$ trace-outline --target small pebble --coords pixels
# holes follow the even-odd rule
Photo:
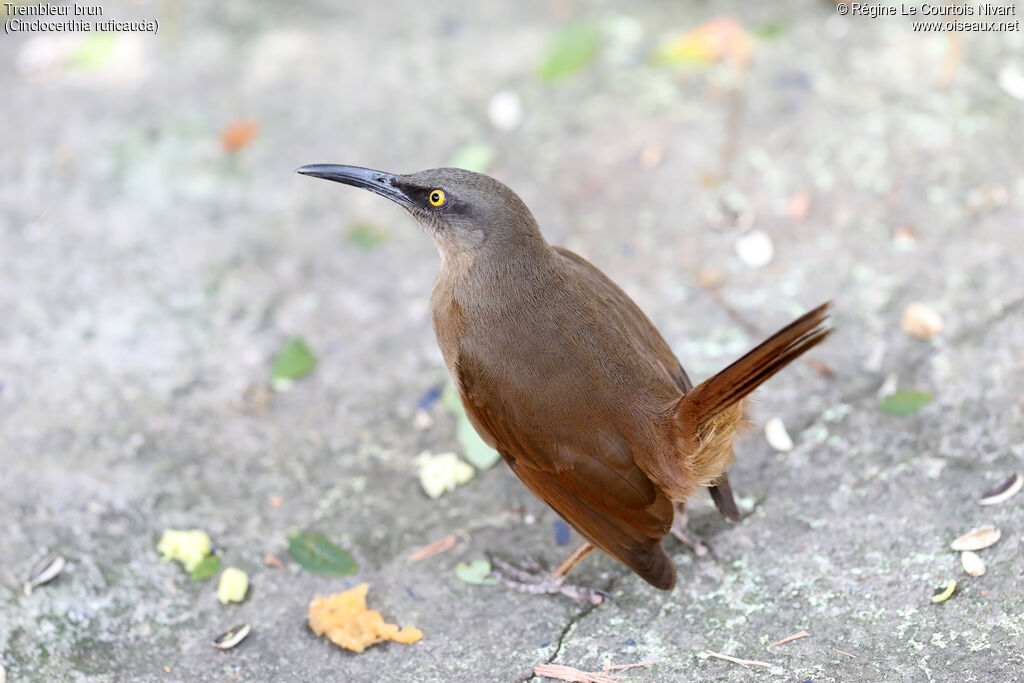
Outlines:
[[[704,268],[699,271],[697,277],[700,286],[707,289],[712,289],[717,287],[725,281],[726,275],[725,271],[719,268]]]
[[[961,551],[974,551],[984,549],[993,545],[1001,538],[1001,531],[991,524],[988,524],[973,530],[961,536],[953,541],[950,546],[952,550]]]
[[[523,117],[522,103],[519,96],[515,91],[503,90],[492,96],[488,102],[487,111],[490,122],[497,129],[501,131],[510,131],[515,129],[521,124]]]
[[[1007,65],[1001,68],[998,74],[998,82],[1003,91],[1016,99],[1024,101],[1024,73],[1012,66]]]
[[[986,571],[986,567],[981,557],[972,551],[964,551],[961,556],[962,566],[964,570],[968,575],[976,577],[984,575]]]
[[[664,155],[664,148],[660,145],[656,143],[649,143],[642,148],[641,155],[641,168],[646,171],[657,167],[663,159]]]
[[[985,493],[979,501],[979,505],[988,506],[999,504],[1009,499],[1018,493],[1024,484],[1024,479],[1020,475],[1015,473]]]
[[[760,268],[770,263],[773,259],[774,251],[772,240],[768,234],[760,230],[754,230],[737,240],[735,247],[736,254],[744,264],[751,268]]]
[[[917,242],[917,237],[916,232],[910,225],[901,225],[894,230],[892,238],[894,246],[902,250],[909,250],[916,246]]]
[[[65,558],[59,555],[52,554],[46,556],[36,563],[31,570],[28,578],[24,584],[24,594],[27,596],[31,595],[33,589],[38,586],[48,583],[57,577],[63,570],[66,564]]]
[[[944,325],[943,320],[939,313],[925,303],[915,302],[910,304],[904,309],[901,320],[901,328],[910,335],[922,339],[932,339],[942,332]]]
[[[775,450],[782,452],[788,452],[793,449],[794,444],[781,418],[776,417],[771,419],[765,424],[764,429],[765,435],[768,442]]]
[[[432,426],[433,422],[433,419],[427,411],[421,409],[416,411],[413,420],[414,427],[419,430],[425,430]]]
[[[247,637],[251,631],[251,626],[248,624],[240,624],[215,638],[212,643],[214,647],[224,650],[233,648],[243,641]]]

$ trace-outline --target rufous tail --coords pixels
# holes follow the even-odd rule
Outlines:
[[[807,313],[777,332],[755,348],[723,370],[695,387],[681,399],[675,410],[676,425],[682,441],[683,454],[698,485],[713,486],[724,474],[733,457],[733,438],[744,419],[743,400],[759,386],[801,355],[825,339],[832,330],[827,324],[830,301]]]

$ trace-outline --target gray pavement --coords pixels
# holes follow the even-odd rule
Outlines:
[[[913,33],[903,18],[837,17],[829,3],[364,3],[232,3],[105,4],[105,17],[159,17],[160,31],[83,44],[81,35],[0,36],[4,124],[0,179],[0,660],[10,681],[524,681],[545,661],[597,672],[605,665],[655,662],[619,675],[629,681],[1024,681],[1023,495],[993,508],[976,504],[982,491],[1024,463],[1024,103],[1006,91],[1007,79],[1022,71],[1023,33]],[[691,508],[692,527],[713,547],[713,557],[696,558],[674,540],[665,543],[680,572],[675,592],[659,593],[606,556],[587,559],[574,578],[609,590],[614,599],[596,608],[460,582],[453,567],[492,551],[509,560],[528,553],[552,565],[560,559],[549,512],[500,464],[436,501],[422,494],[414,456],[456,448],[454,420],[436,403],[427,430],[413,425],[417,402],[447,376],[430,327],[428,299],[438,264],[434,248],[402,211],[370,195],[292,174],[304,162],[343,162],[402,172],[442,165],[463,146],[482,143],[496,150],[491,172],[522,194],[550,240],[579,251],[621,284],[653,318],[695,379],[711,374],[792,317],[827,298],[836,299],[835,335],[812,356],[835,371],[831,378],[800,362],[760,392],[758,418],[783,417],[797,446],[776,454],[757,430],[740,445],[731,478],[746,515],[728,524],[702,496]],[[355,656],[313,636],[304,623],[308,601],[368,581],[371,607],[426,634],[416,645],[385,644]],[[724,65],[680,71],[651,63],[650,53],[670,36],[729,12],[759,34],[745,73]],[[154,546],[164,528],[203,528],[253,583],[244,604],[224,607],[215,600],[215,582],[193,583],[177,565],[161,565]],[[291,335],[305,338],[320,360],[314,373],[254,415],[238,409],[247,390],[267,382],[272,356]],[[544,83],[535,68],[566,17],[592,22],[603,44],[593,63],[563,81]],[[313,576],[287,557],[287,535],[306,530],[323,533],[356,556],[360,569],[344,579]],[[981,578],[966,577],[948,542],[986,521],[1003,530]],[[898,327],[904,306],[925,301],[943,315],[946,329],[930,342],[911,338]],[[878,392],[886,382],[935,394],[915,416],[897,417],[878,410]],[[486,117],[488,98],[504,88],[518,92],[526,116],[513,132],[496,131]],[[761,270],[743,265],[733,246],[752,227],[772,236],[775,258]],[[49,550],[68,557],[64,574],[26,598],[20,586],[33,563]],[[236,155],[223,152],[219,133],[240,118],[256,121],[259,134]],[[210,638],[244,620],[254,633],[234,651],[212,649]],[[410,564],[409,552],[455,532],[456,547],[432,559]],[[370,249],[346,237],[353,223],[371,224],[389,239]],[[949,602],[931,604],[932,589],[952,577],[961,584]],[[770,664],[748,668],[707,656],[707,650]],[[713,269],[725,276],[714,293],[699,284]],[[811,199],[805,215],[786,208],[800,194]],[[768,649],[769,644],[803,629],[808,637]],[[263,565],[267,552],[283,558],[283,569]]]

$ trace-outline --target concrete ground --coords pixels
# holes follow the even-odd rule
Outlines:
[[[597,672],[605,665],[654,662],[618,675],[628,681],[1024,681],[1023,495],[991,508],[976,503],[985,488],[1024,466],[1024,105],[1019,98],[1024,33],[913,33],[905,17],[838,16],[830,3],[527,2],[515,3],[212,3],[107,3],[105,18],[159,18],[158,35],[20,34],[0,37],[4,121],[0,192],[0,658],[9,681],[525,681],[545,661]],[[691,508],[692,526],[714,549],[700,559],[673,540],[665,543],[680,572],[675,592],[658,593],[609,557],[590,557],[573,578],[609,590],[613,599],[596,608],[459,581],[453,567],[492,552],[511,560],[529,553],[552,565],[568,550],[555,544],[552,514],[501,464],[435,501],[419,488],[415,455],[456,449],[454,421],[439,404],[430,405],[431,427],[414,425],[419,399],[447,378],[430,326],[428,300],[438,263],[434,248],[402,211],[367,193],[293,175],[300,164],[339,161],[403,172],[443,165],[461,148],[484,143],[495,152],[491,171],[524,197],[551,241],[580,251],[623,286],[652,317],[694,378],[705,378],[809,306],[836,299],[835,335],[812,354],[833,376],[801,361],[764,387],[756,415],[783,418],[797,448],[777,454],[757,430],[741,445],[730,476],[746,516],[738,523],[725,522],[702,496]],[[304,621],[309,600],[364,582],[385,618],[424,630],[418,645],[385,644],[356,656],[312,635]],[[253,585],[243,605],[221,607],[212,581],[193,583],[179,566],[161,564],[154,546],[164,528],[204,528]],[[728,62],[679,70],[649,58],[667,38],[730,13],[754,38],[748,67]],[[536,68],[561,24],[571,18],[595,27],[601,47],[592,63],[558,82],[542,81]],[[356,556],[358,571],[343,579],[314,576],[289,559],[286,538],[297,531],[320,531]],[[312,376],[254,406],[276,351],[293,335],[306,339],[320,361]],[[965,576],[949,541],[988,521],[1003,530],[981,578]],[[946,329],[928,342],[900,330],[902,310],[918,300],[941,313]],[[935,400],[914,415],[900,418],[878,409],[879,392],[895,387],[931,391]],[[488,100],[501,89],[519,93],[525,118],[513,131],[497,131],[487,119]],[[68,558],[64,574],[26,598],[20,586],[33,564],[49,550]],[[752,228],[771,235],[775,258],[759,270],[741,263],[734,244]],[[220,132],[241,119],[255,122],[259,132],[242,150],[225,153]],[[211,637],[244,620],[254,633],[231,652],[211,648]],[[454,533],[458,543],[440,556],[410,564],[411,551]],[[352,224],[370,224],[382,240],[362,246],[348,236]],[[933,589],[953,577],[960,587],[947,603],[932,604]],[[706,655],[706,650],[769,664],[748,668]],[[803,629],[810,636],[771,648],[767,645]],[[268,552],[284,560],[283,569],[264,565]]]

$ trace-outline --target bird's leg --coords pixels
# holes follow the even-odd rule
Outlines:
[[[555,569],[549,573],[534,560],[530,558],[525,559],[522,567],[517,567],[492,556],[491,561],[494,568],[490,575],[503,585],[527,593],[563,594],[575,600],[597,605],[608,595],[603,591],[565,582],[566,576],[575,566],[595,549],[589,542],[585,542],[576,549]]]
[[[676,505],[676,510],[672,525],[671,534],[681,541],[686,545],[692,548],[694,554],[700,557],[707,555],[709,549],[698,536],[688,529],[687,524],[687,514],[685,508],[685,504],[681,503]]]

